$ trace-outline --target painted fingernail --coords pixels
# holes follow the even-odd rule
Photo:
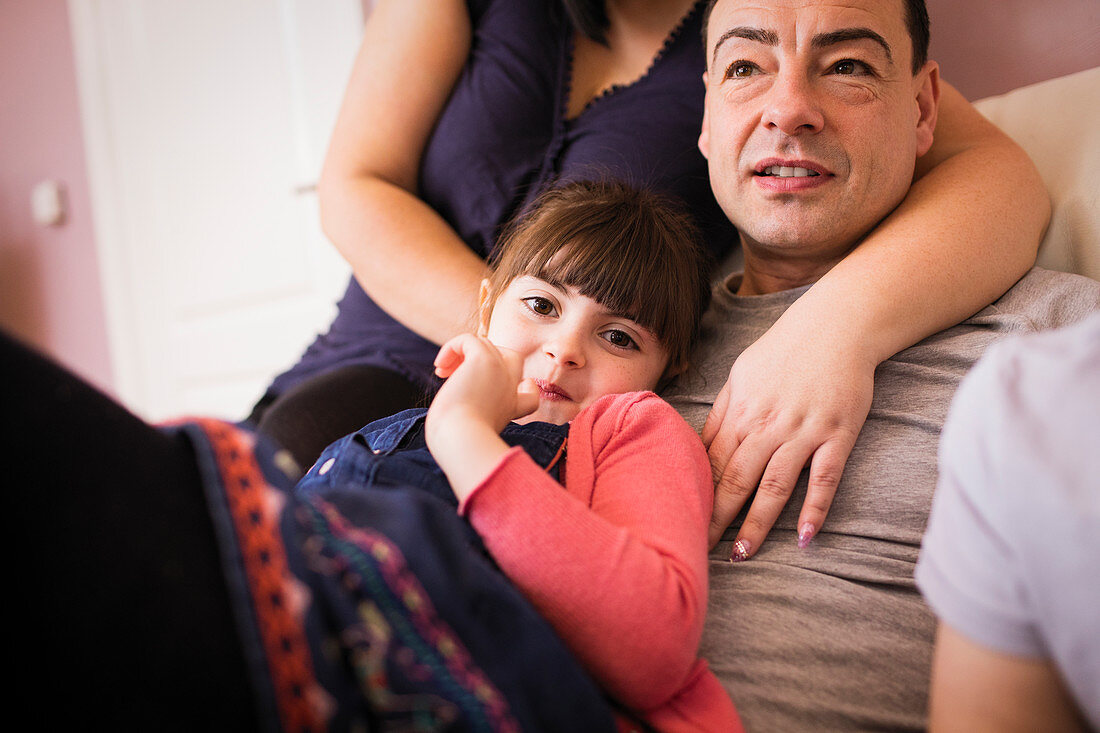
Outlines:
[[[816,528],[811,522],[806,522],[800,528],[798,536],[798,547],[801,549],[805,549],[816,534]]]
[[[734,544],[732,553],[729,559],[732,562],[741,562],[749,559],[749,555],[751,551],[751,543],[743,539],[738,539]]]

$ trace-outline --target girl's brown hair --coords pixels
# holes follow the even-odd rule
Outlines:
[[[569,286],[613,311],[627,315],[654,334],[670,354],[666,377],[683,371],[701,318],[710,300],[709,260],[700,245],[698,231],[684,207],[671,198],[611,181],[586,181],[570,183],[546,191],[508,227],[490,261],[489,294],[484,306],[491,309],[496,298],[516,277],[530,275],[559,286]]]

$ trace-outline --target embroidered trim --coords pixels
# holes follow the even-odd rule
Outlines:
[[[224,486],[224,493],[234,526],[252,600],[255,619],[263,646],[280,722],[284,731],[315,731],[324,729],[332,707],[329,696],[317,682],[303,624],[305,609],[309,601],[309,591],[291,574],[278,528],[278,517],[286,499],[268,485],[254,456],[254,437],[226,423],[210,419],[197,419],[197,423],[207,436]]]

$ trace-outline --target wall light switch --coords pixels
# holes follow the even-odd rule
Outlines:
[[[61,183],[50,180],[39,182],[31,191],[32,216],[35,222],[44,226],[53,226],[61,224],[65,217],[63,188]]]

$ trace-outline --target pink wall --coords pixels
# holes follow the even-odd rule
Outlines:
[[[1100,66],[1100,0],[926,0],[932,25],[931,57],[939,62],[944,78],[971,100],[1005,92],[1018,87],[1082,70]]]
[[[105,319],[92,224],[72,46],[66,0],[3,0],[0,4],[0,327],[50,354],[101,388],[109,389],[112,383]],[[67,191],[67,217],[60,226],[44,227],[31,220],[30,189],[46,178],[60,181]]]

